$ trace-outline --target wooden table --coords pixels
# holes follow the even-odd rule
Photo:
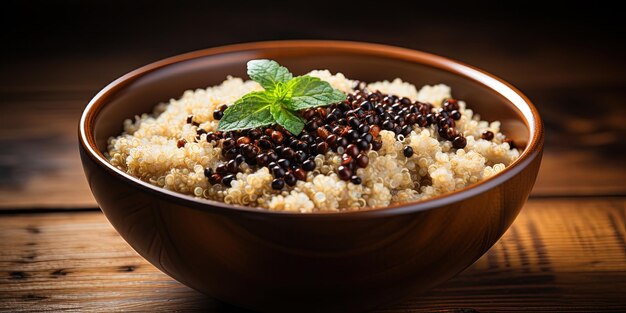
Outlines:
[[[380,312],[463,311],[626,311],[626,171],[624,162],[626,130],[626,90],[623,78],[623,56],[606,38],[585,37],[585,46],[580,41],[554,40],[554,32],[517,32],[519,43],[499,37],[506,31],[481,32],[485,24],[463,24],[470,36],[456,36],[457,25],[434,25],[419,20],[398,31],[387,29],[365,36],[355,30],[346,30],[346,39],[360,39],[401,45],[443,54],[486,69],[510,81],[530,96],[543,116],[547,131],[546,149],[539,177],[530,199],[513,225],[498,243],[476,263],[454,279],[426,293],[389,308],[382,308]],[[243,311],[204,296],[173,280],[145,261],[120,238],[100,212],[88,189],[78,158],[76,136],[76,126],[80,112],[90,98],[110,80],[138,66],[183,51],[239,40],[284,38],[280,36],[255,37],[236,27],[194,44],[184,38],[172,43],[157,39],[115,40],[129,51],[98,46],[101,50],[79,46],[79,51],[64,50],[50,43],[59,53],[42,56],[35,53],[14,53],[0,71],[0,311],[80,310],[89,311],[169,311],[174,310]],[[316,32],[297,37],[337,38],[331,26],[320,26]],[[152,43],[165,49],[141,49],[141,44]],[[275,32],[280,24],[270,24],[260,31]],[[449,49],[451,40],[464,49]],[[182,27],[169,23],[173,34]]]

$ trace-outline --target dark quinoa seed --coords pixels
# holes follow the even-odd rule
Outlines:
[[[450,112],[450,117],[454,120],[459,120],[461,118],[461,114],[458,110],[454,110]]]
[[[359,125],[360,127],[360,122],[357,117],[353,116],[352,116],[347,119],[348,123],[349,126],[353,128],[358,128]],[[351,114],[353,114],[352,112]]]
[[[209,183],[214,184],[216,184],[221,183],[222,179],[222,175],[217,173],[215,173],[210,176],[212,177],[209,177]]]
[[[348,140],[344,137],[338,137],[337,142],[337,147],[341,146],[342,147],[346,148],[349,144]]]
[[[289,160],[285,159],[279,159],[277,162],[278,165],[284,169],[288,169],[290,167],[291,163]]]
[[[457,149],[464,149],[467,144],[466,138],[462,136],[458,136],[451,142],[453,143],[453,147]]]
[[[272,133],[271,131],[271,139],[277,144],[283,143],[282,142],[284,137],[282,133],[282,132],[277,131],[273,131]]]
[[[387,119],[381,125],[384,130],[392,130],[394,128],[394,124],[391,120]]]
[[[349,156],[356,157],[359,153],[359,149],[356,144],[351,144],[347,146],[345,150],[346,154],[351,155]]]
[[[213,113],[213,117],[215,120],[219,120],[223,117],[224,113],[223,111],[219,110],[215,110]]]
[[[352,172],[348,167],[344,166],[339,166],[337,170],[337,174],[341,180],[348,180],[351,178],[352,174]]]
[[[409,125],[414,125],[417,121],[417,115],[415,113],[411,113],[407,115],[406,119],[406,123]]]
[[[393,120],[396,124],[400,125],[404,124],[405,120],[403,116],[398,115],[393,118]]]
[[[226,150],[227,150],[234,147],[236,143],[236,141],[232,139],[229,138],[222,141],[222,148]]]
[[[298,168],[294,170],[293,169],[293,173],[295,177],[299,180],[305,181],[306,179],[306,173],[302,168]]]
[[[406,125],[402,127],[401,132],[402,135],[407,136],[411,133],[412,129],[411,126],[407,125]]]
[[[362,179],[358,176],[354,175],[350,178],[350,180],[353,184],[357,184],[357,185],[362,183]]]
[[[358,139],[356,143],[357,148],[361,151],[364,151],[368,149],[369,147],[369,142],[363,139]]]
[[[239,137],[236,141],[237,145],[250,144],[251,141],[249,137],[245,136],[241,137]]]
[[[311,171],[315,169],[316,165],[314,161],[310,160],[307,160],[302,163],[302,169],[306,171]]]
[[[455,129],[450,127],[451,128],[447,128],[446,133],[447,137],[446,138],[450,140],[453,140],[457,135],[457,133]]]
[[[428,126],[428,122],[426,117],[422,115],[418,115],[420,116],[417,116],[416,122],[420,127],[424,127]]]
[[[366,141],[367,143],[371,143],[373,139],[373,135],[371,133],[367,132],[368,133],[365,133],[361,135],[361,139]]]
[[[287,185],[292,186],[296,185],[297,179],[293,173],[290,172],[286,174],[284,178],[284,181]]]
[[[221,183],[227,186],[230,186],[232,182],[236,178],[235,175],[231,174],[224,176],[221,181]]]
[[[494,136],[494,133],[488,130],[484,132],[483,132],[481,136],[482,139],[490,141],[493,140]]]
[[[406,146],[403,150],[403,152],[404,156],[408,158],[412,156],[413,156],[414,152],[413,148],[410,146]]]
[[[326,108],[322,107],[318,107],[317,109],[316,107],[316,112],[319,117],[323,119],[327,117],[327,113]]]
[[[430,113],[426,115],[426,120],[428,124],[428,125],[433,124],[436,122],[436,119],[434,114]]]
[[[274,166],[276,167],[271,168],[271,172],[274,177],[280,178],[284,176],[285,174],[285,169],[279,166]]]
[[[231,160],[226,163],[226,169],[229,173],[236,174],[238,171],[238,165],[236,161],[237,160]]]
[[[279,190],[283,188],[285,184],[285,182],[283,179],[279,178],[275,178],[272,182],[271,185],[274,190]]]
[[[297,163],[301,163],[305,161],[308,157],[307,153],[303,151],[297,151],[295,152],[294,161]]]
[[[456,99],[450,98],[443,100],[443,102],[442,107],[447,111],[459,110],[460,108]]]
[[[305,124],[305,129],[308,131],[316,131],[319,126],[317,120],[313,119]]]
[[[236,160],[238,164],[240,164],[244,162],[245,161],[245,157],[243,155],[239,154],[237,154],[234,159]]]
[[[256,161],[257,165],[262,166],[264,166],[268,164],[269,160],[269,158],[267,154],[259,154],[258,156],[257,154]]]
[[[289,159],[293,159],[295,157],[295,153],[294,150],[289,147],[287,147],[283,149],[281,155],[285,158]]]
[[[358,130],[361,134],[368,133],[370,129],[370,126],[366,124],[363,124],[358,127]]]
[[[268,154],[268,158],[270,162],[276,162],[278,160],[278,156],[276,152],[272,151],[271,150]]]
[[[226,164],[221,164],[216,167],[215,172],[219,174],[226,174],[228,171],[226,167]]]
[[[375,140],[371,142],[372,146],[372,150],[377,151],[381,149],[382,147],[382,142],[379,140]]]
[[[316,112],[312,109],[306,109],[301,113],[303,118],[307,120],[311,119],[314,116],[312,115]]]
[[[322,142],[318,144],[316,148],[316,152],[320,154],[324,154],[328,151],[329,147],[328,143],[324,142]]]
[[[260,139],[257,144],[261,149],[268,150],[272,148],[272,145],[270,141],[266,139]]]
[[[212,176],[210,175],[213,175],[213,170],[210,168],[205,168],[204,171],[205,178],[206,177],[208,178]]]
[[[254,130],[250,130],[250,132],[248,134],[249,137],[254,140],[259,139],[261,135],[261,131],[257,129],[252,129]]]
[[[249,166],[255,166],[257,165],[256,160],[256,158],[254,157],[247,157],[246,156],[245,161]]]
[[[359,154],[356,158],[356,163],[358,167],[365,168],[369,163],[369,158],[367,155],[363,154]]]
[[[360,134],[359,135],[358,131],[351,129],[346,134],[346,139],[347,139],[351,142],[353,142],[357,140],[359,138]]]
[[[277,155],[281,155],[284,148],[282,145],[277,145],[274,149],[274,151]]]
[[[314,141],[313,137],[307,134],[300,136],[300,139],[302,142],[311,143]]]
[[[438,127],[440,128],[437,128],[438,135],[442,138],[444,139],[448,139],[447,132],[447,128],[442,127]]]
[[[337,140],[337,136],[334,134],[329,135],[326,139],[326,141],[332,148],[334,144],[335,144]]]
[[[360,107],[362,109],[366,111],[372,110],[373,108],[373,104],[369,101],[366,100],[366,101],[361,102]]]

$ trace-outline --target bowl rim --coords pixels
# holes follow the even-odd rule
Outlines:
[[[220,211],[226,213],[243,213],[257,215],[273,215],[298,218],[327,217],[367,217],[384,216],[424,211],[463,200],[493,188],[511,178],[523,170],[537,157],[541,156],[544,138],[543,124],[536,108],[524,94],[507,82],[485,71],[455,60],[425,52],[394,46],[363,42],[324,40],[285,40],[281,41],[263,41],[228,45],[194,51],[159,60],[136,69],[114,80],[97,93],[89,102],[81,115],[78,134],[80,147],[85,151],[87,156],[108,173],[161,197],[165,197],[187,207],[208,211]],[[278,211],[272,211],[255,207],[228,204],[219,201],[200,198],[168,190],[151,184],[122,171],[111,164],[97,147],[94,134],[95,120],[102,108],[117,91],[146,74],[173,64],[207,56],[248,51],[260,51],[278,48],[320,48],[346,54],[355,53],[362,55],[395,59],[420,64],[451,73],[478,83],[503,97],[515,107],[530,132],[528,144],[517,159],[502,171],[489,178],[454,191],[431,198],[375,208],[369,208],[353,211],[326,211],[309,213]]]

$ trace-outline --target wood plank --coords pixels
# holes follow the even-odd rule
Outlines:
[[[408,312],[450,311],[459,312],[492,311],[625,311],[626,307],[623,292],[626,288],[626,201],[623,197],[613,198],[551,199],[536,199],[529,201],[511,228],[489,252],[459,276],[439,287],[392,307],[381,309],[381,312]],[[109,311],[113,310],[162,311],[183,310],[236,311],[240,310],[201,295],[166,276],[138,256],[116,233],[100,212],[1,215],[0,217],[0,309],[15,312],[54,310]]]
[[[64,98],[62,99],[45,100],[39,99],[12,102],[16,106],[0,106],[0,207],[69,207],[95,207],[96,203],[92,196],[83,173],[79,157],[77,141],[77,126],[82,107],[87,104],[82,100]],[[53,97],[49,93],[42,97]]]

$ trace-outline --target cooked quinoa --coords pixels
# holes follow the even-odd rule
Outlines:
[[[205,175],[205,168],[214,169],[226,161],[217,142],[208,142],[204,133],[197,139],[197,129],[201,128],[209,132],[216,131],[219,121],[214,119],[213,113],[220,105],[232,103],[247,93],[263,89],[255,82],[229,76],[222,84],[204,89],[186,91],[181,98],[157,105],[151,114],[146,114],[124,121],[124,134],[109,139],[107,156],[112,164],[121,170],[159,187],[198,197],[275,211],[309,212],[358,210],[365,208],[385,207],[391,204],[420,200],[447,193],[488,178],[501,171],[519,156],[518,150],[511,147],[500,130],[500,121],[484,122],[462,101],[458,101],[461,117],[456,123],[455,130],[468,141],[463,149],[456,149],[450,141],[440,139],[435,126],[421,127],[414,125],[408,136],[398,136],[392,131],[382,130],[379,134],[382,146],[378,151],[368,150],[369,165],[355,171],[362,181],[359,185],[340,179],[336,173],[341,161],[341,155],[331,150],[314,158],[316,168],[306,174],[306,181],[298,180],[295,186],[286,186],[280,191],[271,188],[273,177],[267,167],[250,167],[244,162],[229,187],[222,184],[210,184]],[[431,104],[435,109],[440,108],[443,100],[452,97],[450,87],[442,84],[418,88],[398,78],[392,81],[375,82],[367,85],[366,89]],[[328,82],[336,89],[348,93],[353,92],[354,81],[347,79],[342,73],[332,74],[325,69],[307,74]],[[490,130],[494,135],[492,140],[481,139],[481,135]],[[414,151],[410,157],[405,157],[404,150],[408,145]],[[196,124],[186,122],[188,115],[192,115]]]

